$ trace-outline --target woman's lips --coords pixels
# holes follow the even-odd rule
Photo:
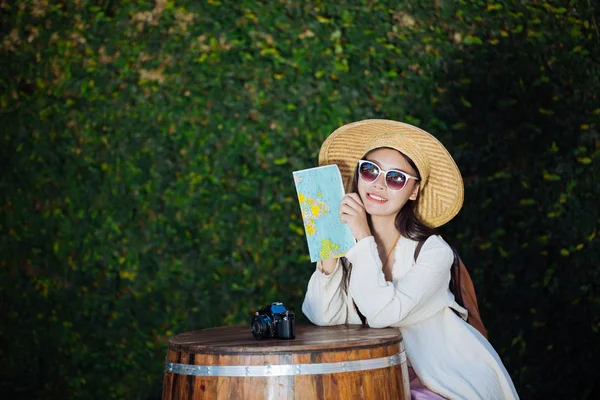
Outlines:
[[[367,193],[367,198],[370,200],[375,202],[379,204],[383,204],[384,203],[388,200],[374,193]]]

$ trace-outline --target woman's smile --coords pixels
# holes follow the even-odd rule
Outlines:
[[[367,195],[367,199],[374,202],[378,204],[382,204],[388,201],[389,200],[385,198],[374,193],[368,192]]]

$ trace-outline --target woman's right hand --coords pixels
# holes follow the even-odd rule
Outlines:
[[[371,233],[367,218],[366,211],[358,193],[347,193],[342,199],[340,205],[340,217],[341,221],[349,226],[353,236],[357,242],[366,237],[371,236]]]

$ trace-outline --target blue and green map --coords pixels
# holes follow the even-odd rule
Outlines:
[[[340,202],[344,194],[342,179],[337,165],[330,165],[293,172],[294,179],[306,234],[311,262],[341,257],[354,245],[355,241],[348,226],[341,222],[339,215]]]

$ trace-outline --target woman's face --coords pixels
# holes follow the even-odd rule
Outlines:
[[[373,216],[388,216],[395,217],[408,200],[416,200],[419,188],[418,181],[410,178],[402,190],[395,191],[388,189],[385,180],[384,174],[380,174],[378,178],[373,182],[368,183],[359,178],[358,181],[358,192],[365,207],[367,213]],[[387,148],[383,148],[372,151],[364,159],[375,162],[382,170],[388,171],[393,169],[402,171],[413,176],[417,176],[417,172],[410,165],[402,154],[395,150]]]

